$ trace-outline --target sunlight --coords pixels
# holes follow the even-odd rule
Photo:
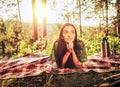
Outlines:
[[[60,15],[64,13],[63,9],[65,6],[67,2],[68,1],[61,0],[56,0],[55,6],[53,8],[53,5],[52,0],[47,0],[46,7],[45,9],[44,5],[43,7],[42,0],[36,0],[36,6],[37,4],[36,8],[36,12],[37,18],[38,23],[43,23],[43,17],[46,16],[46,21],[47,25],[49,23],[53,23],[64,22],[64,17]],[[23,22],[32,22],[32,8],[31,10],[32,6],[30,5],[32,5],[30,1],[32,0],[27,1],[25,0],[24,0],[20,3],[21,11],[21,18]],[[81,21],[83,26],[98,26],[100,21],[100,19],[98,18],[93,18],[93,17],[89,19],[85,19],[85,18],[88,14],[83,12],[82,15],[82,17]],[[114,15],[117,13],[113,12],[114,11],[113,9],[115,8],[110,9],[112,8],[108,9],[113,11],[109,11],[109,16]],[[75,6],[71,4],[71,5],[67,7],[69,7],[68,10],[70,9],[71,11],[71,7]],[[79,17],[77,21],[78,21],[79,24]],[[69,1],[70,2],[71,0]]]
[[[42,23],[43,22],[43,18],[46,17],[47,20],[45,21],[51,21],[49,20],[48,20],[50,16],[51,18],[51,13],[50,15],[51,11],[49,10],[48,10],[47,6],[45,7],[42,2],[43,1],[36,0],[36,4],[37,2],[36,7],[36,11],[37,19],[38,23]]]
[[[57,23],[59,18],[59,20],[62,20],[64,19],[59,17],[61,17],[60,15],[62,11],[63,13],[63,9],[65,1],[64,2],[63,4],[62,1],[64,0],[60,1],[56,1],[56,5],[53,11],[51,8],[52,8],[52,4],[51,2],[47,2],[46,4],[46,8],[43,6],[42,1],[43,0],[36,0],[36,14],[38,23],[43,23],[43,17],[46,16],[46,23]],[[29,8],[32,8],[31,3],[32,2],[28,2],[25,0],[23,0],[20,5],[21,5],[21,15],[22,21],[28,22],[32,22],[32,9]],[[82,20],[82,25],[85,26],[98,26],[99,20],[97,19],[85,19],[85,16],[88,14],[82,14],[82,18],[81,22]],[[27,2],[27,6],[26,4]]]
[[[37,4],[36,9],[37,21],[40,22],[44,21],[43,20],[43,18],[46,14],[45,15],[45,10],[46,10],[42,3],[41,3],[37,1],[37,2],[36,6]]]
[[[88,19],[86,19],[83,17],[81,21],[83,26],[99,26],[99,19],[94,18]],[[86,15],[82,15],[84,16]]]

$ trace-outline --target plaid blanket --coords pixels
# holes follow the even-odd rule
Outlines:
[[[104,72],[109,72],[115,70],[119,70],[120,68],[120,55],[117,55],[103,58],[102,59],[101,54],[97,54],[99,53],[95,54],[90,56],[88,56],[88,61],[86,62],[87,68],[96,72],[101,72],[99,73]]]
[[[75,69],[71,69],[65,68],[67,69],[61,69],[57,68],[57,66],[55,62],[51,60],[50,56],[46,54],[30,54],[32,55],[27,55],[23,57],[18,58],[14,58],[6,59],[4,58],[0,59],[0,79],[18,78],[21,78],[31,76],[35,76],[43,74],[41,73],[45,73],[62,74],[66,74],[78,72],[80,73],[84,73],[89,71],[92,70],[99,73],[104,72],[109,72],[115,69],[114,67],[118,67],[119,69],[120,61],[120,56],[114,56],[110,58],[101,58],[99,54],[95,54],[95,55],[88,56],[88,61],[87,61],[82,64],[87,67],[82,67]]]
[[[52,70],[52,66],[51,65],[53,64],[50,64],[49,57],[48,55],[35,54],[31,54],[33,55],[30,55],[18,58],[2,59],[0,61],[0,78],[3,79],[14,78],[18,78],[30,76],[34,76],[42,74],[43,72],[47,72],[48,70],[48,72]]]

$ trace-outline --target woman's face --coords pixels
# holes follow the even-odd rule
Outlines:
[[[63,40],[64,38],[65,42],[73,42],[75,39],[75,29],[71,26],[66,26],[63,30],[62,36],[63,34]]]

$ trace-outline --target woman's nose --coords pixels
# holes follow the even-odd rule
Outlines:
[[[68,33],[69,38],[71,35],[71,33]]]

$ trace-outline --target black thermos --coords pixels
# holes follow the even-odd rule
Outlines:
[[[110,57],[110,49],[108,39],[109,38],[105,37],[102,39],[101,48],[101,56],[104,57]]]

